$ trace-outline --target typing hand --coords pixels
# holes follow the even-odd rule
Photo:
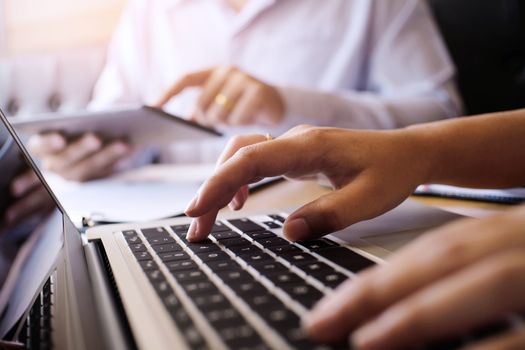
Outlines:
[[[290,240],[303,240],[315,238],[344,228],[356,222],[374,217],[395,207],[411,194],[417,185],[425,181],[428,170],[425,161],[414,162],[422,148],[416,145],[401,131],[388,131],[374,132],[300,126],[274,140],[265,142],[265,137],[260,135],[244,136],[233,139],[227,147],[215,174],[203,184],[197,196],[187,209],[186,214],[195,218],[188,233],[188,239],[194,241],[202,240],[209,234],[218,211],[229,202],[234,209],[241,208],[247,197],[246,185],[265,177],[283,175],[293,179],[321,175],[329,179],[336,190],[300,208],[288,217],[284,226],[284,232]]]
[[[41,158],[45,169],[56,173],[68,180],[77,181],[86,181],[107,176],[112,173],[117,162],[125,158],[131,154],[131,147],[122,141],[114,141],[108,144],[104,144],[100,138],[92,133],[87,133],[76,139],[70,142],[62,135],[58,133],[47,133],[32,136],[29,141],[29,148],[32,153]]]
[[[273,87],[233,67],[220,67],[197,72],[186,75],[176,83],[172,87],[155,106],[162,107],[172,98],[180,93],[187,87],[202,87],[202,92],[198,99],[195,111],[190,118],[204,125],[214,125],[222,123],[236,125],[247,125],[257,123],[274,125],[279,123],[282,119],[284,114],[284,103],[278,91]]]
[[[35,214],[44,213],[54,207],[50,196],[45,189],[33,171],[27,171],[14,178],[10,186],[10,193],[14,200],[12,204],[7,209],[5,213],[5,219],[8,226],[13,226],[17,224],[27,217]]]
[[[392,257],[389,264],[373,268],[340,286],[333,294],[320,301],[305,320],[305,324],[311,335],[318,340],[327,341],[341,339],[352,333],[353,345],[359,349],[390,349],[409,348],[430,340],[462,334],[475,327],[499,320],[507,313],[525,311],[525,236],[522,231],[525,226],[525,206],[516,210],[484,219],[460,221],[444,227],[417,240]],[[473,345],[467,349],[525,349],[525,329],[520,330],[510,331]]]

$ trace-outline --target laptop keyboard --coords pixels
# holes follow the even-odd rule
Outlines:
[[[210,326],[226,347],[237,349],[261,349],[282,348],[284,343],[291,348],[304,349],[347,349],[347,344],[317,344],[308,339],[300,324],[300,318],[319,300],[354,274],[374,264],[373,262],[329,239],[321,239],[307,242],[293,243],[272,231],[280,229],[285,219],[279,215],[270,215],[267,221],[255,222],[249,219],[239,219],[217,222],[208,240],[197,243],[188,243],[185,238],[189,225],[122,231],[131,251],[155,289],[190,348],[197,349],[214,348],[205,337],[206,332],[203,328]],[[196,319],[205,320],[206,327],[202,326]]]
[[[189,225],[147,228],[138,230],[127,230],[122,232],[131,252],[154,288],[190,349],[215,349],[219,348],[244,349],[349,349],[349,344],[321,344],[312,342],[301,328],[300,319],[315,303],[342,283],[362,270],[374,265],[372,261],[329,239],[322,239],[293,243],[278,234],[285,219],[278,214],[266,216],[256,222],[246,218],[216,222],[209,239],[198,243],[189,243],[185,238]],[[487,338],[502,331],[523,324],[522,318],[514,316],[475,330],[468,334],[432,343],[420,349],[457,349],[470,342]],[[224,345],[218,346],[216,340]]]

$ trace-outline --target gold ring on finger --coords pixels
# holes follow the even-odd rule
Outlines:
[[[234,104],[228,97],[221,93],[220,93],[218,94],[217,94],[214,100],[215,103],[220,106],[229,110],[232,110],[234,106]]]

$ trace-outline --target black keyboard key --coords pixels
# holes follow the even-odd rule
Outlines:
[[[260,274],[265,275],[280,273],[282,273],[288,271],[288,268],[281,263],[276,261],[269,261],[267,262],[253,263],[252,262],[251,267],[258,271]]]
[[[129,246],[130,245],[135,244],[142,243],[142,242],[141,238],[137,235],[133,235],[135,236],[125,236],[125,238]]]
[[[139,261],[139,262],[141,266],[144,271],[148,271],[158,269],[158,266],[156,262],[152,260],[142,260],[144,261]]]
[[[320,239],[318,240],[303,241],[297,242],[297,243],[310,250],[315,251],[327,248],[336,247],[340,246],[337,243],[327,239]]]
[[[279,222],[279,225],[277,222],[271,221],[265,221],[267,222],[263,222],[265,226],[266,225],[269,229],[277,229],[282,227],[282,226]]]
[[[200,270],[184,270],[180,271],[174,270],[176,271],[171,271],[174,278],[179,282],[185,282],[190,281],[194,282],[199,281],[204,281],[208,279],[208,278],[204,272]]]
[[[190,281],[185,281],[180,283],[185,291],[190,295],[190,296],[195,295],[203,294],[212,292],[216,290],[216,286],[210,281],[208,280],[206,281],[196,281],[198,282]]]
[[[173,292],[172,290],[171,293],[169,293],[165,294],[162,298],[163,304],[165,305],[169,312],[180,309],[182,306],[179,300]]]
[[[245,322],[242,317],[237,310],[232,307],[234,306],[229,306],[223,309],[215,310],[211,310],[203,313],[206,318],[210,323],[218,328],[224,328],[232,326],[237,326],[241,325]]]
[[[308,253],[303,252],[297,253],[291,252],[287,252],[285,253],[279,255],[279,256],[289,262],[293,265],[308,263],[317,261],[317,259],[312,255]]]
[[[230,288],[237,294],[244,298],[244,297],[253,295],[257,295],[261,292],[260,291],[265,289],[262,285],[254,280],[246,280],[248,281],[243,281],[239,283],[235,283],[230,285]]]
[[[240,256],[247,255],[255,253],[262,253],[261,249],[253,245],[248,245],[250,246],[237,246],[229,247],[229,248],[235,255]]]
[[[136,231],[134,230],[126,230],[122,231],[122,233],[124,236],[125,237],[131,237],[136,236],[138,235]]]
[[[352,272],[357,273],[365,269],[374,265],[374,262],[346,248],[342,247],[338,247],[334,248],[330,248],[321,250],[316,252],[318,254]]]
[[[309,275],[320,274],[326,274],[335,270],[327,264],[324,263],[320,261],[315,261],[294,265],[296,266],[307,274]]]
[[[224,309],[230,305],[230,303],[222,293],[217,290],[217,291],[210,293],[195,296],[192,300],[199,309],[208,311]]]
[[[240,266],[236,261],[232,260],[224,260],[222,261],[212,261],[207,263],[207,265],[213,272],[224,271],[229,270],[229,271],[237,269],[242,269]]]
[[[208,263],[212,261],[219,261],[232,259],[229,255],[224,252],[220,251],[219,251],[214,252],[198,253],[197,255],[202,261]]]
[[[172,307],[167,309],[172,317],[172,318],[179,327],[179,328],[183,329],[192,325],[193,325],[193,321],[192,320],[186,311],[179,302],[178,306]]]
[[[288,329],[296,327],[300,323],[300,319],[295,313],[283,306],[279,307],[272,310],[265,314],[265,319],[277,332],[284,333]]]
[[[235,283],[238,283],[245,282],[253,280],[253,277],[247,272],[241,269],[237,269],[233,270],[228,270],[220,271],[216,272],[217,276],[221,279],[228,285]]]
[[[265,229],[261,226],[250,220],[246,218],[244,218],[240,219],[228,220],[229,223],[241,231],[247,233],[245,232],[260,231],[264,231]]]
[[[154,270],[145,271],[146,274],[150,281],[150,282],[154,283],[166,280],[165,276],[162,273],[159,269],[152,269]]]
[[[273,214],[271,215],[267,215],[271,218],[276,221],[283,223],[285,222],[285,218],[282,216],[277,214]]]
[[[169,243],[165,244],[152,245],[153,250],[159,254],[162,253],[171,252],[182,251],[182,247],[180,246],[176,243]]]
[[[154,228],[140,229],[146,238],[155,237],[168,237],[169,235],[168,231],[164,228],[162,227],[158,227]]]
[[[304,251],[292,244],[288,244],[290,245],[280,246],[276,246],[266,248],[273,252],[277,255],[279,256],[284,253],[303,253]]]
[[[284,308],[284,304],[276,297],[265,290],[261,289],[258,294],[249,295],[244,297],[243,299],[249,306],[253,310],[258,313],[263,313],[267,310],[277,309]]]
[[[319,272],[315,273],[312,274],[312,276],[326,286],[333,289],[337,288],[337,287],[348,279],[348,276],[334,270],[333,271],[326,273]]]
[[[176,251],[174,252],[169,252],[159,253],[158,255],[160,258],[164,263],[172,261],[189,260],[190,258],[186,252],[182,251]]]
[[[312,308],[318,300],[319,301],[324,295],[324,294],[312,286],[302,282],[300,283],[294,283],[282,284],[278,286],[289,294],[292,299],[297,301],[303,305],[308,309]]]
[[[285,246],[290,244],[288,241],[282,238],[278,237],[273,237],[269,238],[257,239],[257,243],[261,244],[263,247],[267,248],[277,246]]]
[[[251,242],[246,239],[241,237],[236,237],[238,238],[233,238],[222,240],[219,241],[219,245],[220,244],[227,248],[235,246],[247,246],[252,244]]]
[[[213,233],[215,233],[227,231],[232,231],[230,230],[232,229],[223,223],[218,221],[216,222],[215,222],[213,227],[211,231]]]
[[[219,232],[213,232],[211,235],[217,239],[218,241],[226,239],[236,238],[240,238],[241,236],[237,233],[233,231],[221,231]]]
[[[180,225],[170,226],[170,227],[180,238],[180,235],[183,235],[185,237],[189,228],[190,224],[183,224],[185,225]]]
[[[265,276],[277,286],[280,287],[283,285],[288,284],[297,284],[302,283],[305,281],[303,279],[296,274],[290,271],[285,271],[283,272],[277,273]]]
[[[256,263],[270,262],[275,261],[273,257],[265,253],[261,252],[256,252],[254,253],[244,254],[240,257],[249,265]]]
[[[277,237],[277,235],[271,232],[267,231],[256,231],[252,232],[247,232],[246,235],[247,235],[253,239],[256,240],[262,239],[269,238]]]
[[[151,237],[147,238],[148,242],[153,246],[155,245],[172,243],[176,244],[176,240],[171,237],[167,236],[163,237]]]
[[[198,265],[194,262],[191,260],[174,260],[176,261],[171,261],[165,262],[165,266],[171,271],[178,271],[194,269],[198,269]]]
[[[154,283],[153,282],[153,286],[159,296],[170,295],[168,294],[172,293],[172,289],[169,284],[166,280],[165,280]]]
[[[188,248],[194,252],[195,254],[202,253],[211,252],[215,252],[220,251],[220,249],[216,244],[209,240],[204,241],[196,243],[190,243],[188,244]]]
[[[190,348],[195,349],[207,349],[206,343],[202,335],[199,331],[195,326],[194,324],[190,324],[192,325],[182,328],[181,329],[181,330],[185,339],[190,347]]]
[[[151,260],[152,258],[151,254],[149,252],[145,251],[135,251],[133,253],[136,259],[140,261],[145,260]]]
[[[134,252],[146,252],[147,250],[146,246],[145,245],[141,243],[136,243],[138,244],[133,244],[129,245],[129,246],[133,253]]]
[[[261,338],[249,324],[245,323],[236,327],[222,327],[218,330],[221,338],[229,348],[234,349],[252,349],[258,345],[264,344]]]

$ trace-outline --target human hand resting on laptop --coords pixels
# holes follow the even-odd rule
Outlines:
[[[292,240],[303,240],[315,238],[344,228],[356,222],[374,217],[395,207],[411,194],[417,185],[424,183],[441,183],[461,186],[499,188],[522,186],[525,178],[525,139],[522,134],[525,129],[525,110],[484,116],[473,117],[425,124],[404,129],[388,131],[363,131],[301,126],[293,129],[277,139],[269,141],[262,135],[242,136],[233,140],[225,150],[215,174],[203,184],[197,196],[188,206],[186,214],[195,218],[188,232],[188,239],[194,241],[202,240],[209,234],[218,211],[230,202],[234,209],[240,209],[247,198],[246,185],[268,176],[284,175],[291,178],[322,175],[331,181],[335,191],[301,207],[287,218],[283,229],[286,236]]]
[[[358,349],[400,349],[409,348],[437,339],[453,337],[489,323],[499,321],[508,313],[519,313],[525,311],[525,239],[525,205],[512,211],[488,218],[463,220],[447,225],[416,240],[394,255],[387,264],[375,266],[341,285],[333,294],[320,301],[309,315],[304,319],[304,323],[311,336],[320,341],[334,341],[346,338],[351,334],[352,344]],[[471,345],[468,349],[488,350],[503,349],[525,349],[525,328],[509,330]]]
[[[87,133],[72,141],[68,141],[64,136],[56,132],[51,133],[41,134],[32,136],[29,141],[29,148],[31,152],[42,159],[44,169],[57,173],[67,180],[78,181],[86,181],[107,176],[112,173],[117,162],[128,157],[131,153],[131,146],[120,140],[115,141],[105,144],[101,138],[92,133]]]
[[[170,88],[155,106],[160,108],[166,104],[169,100],[189,87],[201,87],[202,91],[198,99],[194,113],[190,115],[191,119],[202,124],[211,126],[222,123],[236,125],[247,125],[256,123],[273,125],[278,124],[284,117],[284,103],[277,89],[247,74],[236,68],[220,66],[220,67],[191,73],[183,77]]]

